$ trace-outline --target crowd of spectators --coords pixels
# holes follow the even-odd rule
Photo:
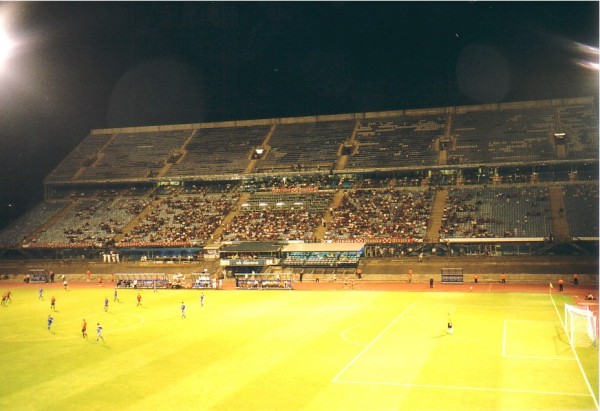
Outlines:
[[[186,190],[178,189],[168,191],[162,196],[157,196],[156,204],[149,213],[138,222],[129,232],[125,233],[119,245],[162,245],[177,244],[184,245],[196,242],[202,242],[208,240],[216,229],[220,226],[225,216],[230,212],[238,198],[240,194],[223,191],[215,193],[210,187],[192,187]]]
[[[35,247],[55,247],[60,246],[83,247],[106,247],[114,244],[114,237],[137,215],[147,206],[147,199],[140,197],[132,197],[124,196],[119,192],[100,192],[97,197],[91,198],[87,197],[76,200],[73,211],[64,215],[53,225],[41,233],[38,238],[34,238],[29,245]]]
[[[57,206],[43,215],[46,222],[54,214],[54,220],[43,229],[27,228],[31,235],[26,247],[58,248],[156,246],[180,245],[185,246],[200,244],[210,240],[217,229],[222,228],[219,241],[356,241],[383,245],[375,254],[383,256],[402,256],[408,245],[425,239],[430,223],[435,188],[412,188],[419,180],[410,178],[364,179],[350,182],[353,188],[342,188],[343,181],[325,176],[313,180],[300,176],[285,178],[267,178],[241,186],[234,184],[162,187],[153,192],[147,189],[111,190],[93,190],[86,192],[63,193],[49,203]],[[488,186],[449,187],[439,233],[439,239],[450,238],[552,237],[548,188],[544,186]],[[590,230],[578,229],[573,217],[597,215],[597,186],[596,185],[566,185],[564,196],[571,229],[581,236],[597,236],[597,225],[590,225]],[[234,210],[241,193],[250,189],[249,199]],[[232,222],[223,225],[224,218],[234,212]],[[337,206],[331,203],[335,194],[342,198]],[[582,206],[592,203],[596,205],[583,213]],[[46,206],[31,215],[39,215]],[[59,214],[66,207],[68,212]]]
[[[282,192],[255,192],[243,203],[231,222],[223,227],[222,239],[228,241],[279,241],[302,240],[306,242],[316,242],[315,230],[324,223],[324,213],[330,205],[333,193],[329,191],[299,191],[294,190]]]
[[[255,210],[241,211],[237,213],[231,223],[224,226],[222,234],[222,239],[226,241],[278,241],[303,240],[308,242],[315,241],[314,231],[322,222],[323,214],[316,211],[310,211],[303,207],[295,209],[276,209],[266,208],[262,210]]]
[[[389,188],[384,189],[358,189],[345,192],[340,205],[331,210],[331,220],[328,225],[324,240],[353,239],[359,241],[374,242],[378,240],[411,241],[425,237],[433,204],[434,190],[413,190]]]

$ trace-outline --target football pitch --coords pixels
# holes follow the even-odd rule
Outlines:
[[[563,327],[564,303],[572,303],[567,295],[470,292],[396,292],[349,290],[323,291],[226,290],[205,290],[202,306],[199,290],[141,290],[142,304],[137,306],[137,290],[118,289],[118,301],[114,301],[111,286],[65,289],[45,284],[43,300],[38,299],[38,285],[16,286],[6,307],[0,307],[0,361],[1,365],[0,410],[10,410],[406,410],[598,410],[598,347],[581,347],[575,352],[567,342]],[[96,342],[96,323],[102,324],[104,341]],[[88,339],[81,338],[82,319],[88,322]],[[448,315],[454,323],[454,334],[447,334]],[[56,311],[50,308],[50,296],[56,296]],[[49,331],[47,325],[48,314],[55,318]],[[181,302],[186,304],[186,317],[182,319]],[[104,297],[109,299],[108,311],[104,310]]]

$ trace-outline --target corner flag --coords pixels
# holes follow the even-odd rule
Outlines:
[[[553,289],[553,285],[554,284],[550,283],[549,284],[550,289]]]

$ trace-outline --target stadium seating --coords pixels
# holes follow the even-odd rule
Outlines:
[[[120,198],[113,196],[104,196],[93,198],[85,198],[78,200],[70,213],[61,216],[56,223],[49,227],[32,242],[37,247],[55,247],[59,246],[84,247],[106,247],[120,230],[144,209],[147,200],[143,197],[126,197]]]
[[[322,225],[324,212],[331,202],[332,196],[331,192],[319,193],[255,193],[241,205],[240,209],[231,222],[223,227],[222,239],[228,241],[284,241],[295,240],[314,241],[314,233],[316,228]]]
[[[123,240],[117,245],[122,246],[161,246],[176,244],[188,246],[193,243],[198,242],[202,243],[207,241],[232,208],[240,195],[233,193],[228,193],[224,187],[222,192],[215,192],[207,187],[189,190],[174,190],[159,197],[159,203],[128,232],[124,233]]]
[[[54,216],[70,204],[70,200],[55,200],[53,201],[46,201],[37,205],[23,216],[0,232],[0,247],[9,247],[24,243],[24,240],[49,221]]]
[[[426,236],[428,222],[432,208],[433,190],[379,189],[357,189],[347,191],[339,207],[333,209],[331,222],[328,224],[324,239],[336,241],[343,240],[369,241],[374,242],[378,240],[409,240],[422,239]]]
[[[77,179],[82,180],[106,180],[127,178],[132,179],[156,178],[174,150],[180,149],[190,133],[189,129],[183,131],[129,133],[117,134],[100,152],[98,161],[91,166],[86,168]]]
[[[337,161],[337,153],[342,143],[350,138],[355,124],[355,121],[326,121],[322,122],[316,122],[285,124],[278,124],[269,141],[270,150],[258,166],[258,172],[267,172],[271,170],[283,170],[287,171],[294,170],[330,170]]]
[[[449,155],[460,164],[482,164],[543,161],[557,158],[556,150],[553,146],[552,142],[555,120],[555,112],[551,106],[541,108],[530,108],[526,110],[513,109],[480,111],[470,111],[454,115],[451,133],[457,139],[456,148]]]
[[[381,168],[433,165],[437,163],[437,154],[434,148],[435,139],[444,135],[445,117],[435,116],[418,116],[416,117],[400,117],[376,119],[360,120],[355,139],[358,144],[358,151],[350,157],[346,166],[347,169]]]
[[[565,144],[566,144],[569,158],[587,158],[591,152],[598,153],[598,124],[597,111],[592,105],[575,105],[573,106],[567,106],[558,108],[560,119],[560,127],[557,131],[565,133]]]
[[[593,98],[571,99],[345,115],[136,128],[92,131],[45,179],[45,200],[0,232],[0,248],[161,247],[205,244],[212,240],[241,241],[362,241],[374,245],[370,255],[393,256],[404,250],[404,244],[437,240],[435,232],[441,239],[548,238],[556,227],[563,238],[598,239],[598,115]],[[264,156],[252,155],[258,147],[266,149]],[[563,215],[550,215],[561,207]]]
[[[166,175],[171,177],[184,176],[197,176],[221,174],[230,174],[243,173],[249,162],[251,152],[262,144],[271,126],[241,126],[237,127],[223,127],[199,129],[185,148],[186,153],[182,160],[174,165]]]
[[[547,187],[529,186],[509,187],[459,188],[450,189],[446,206],[444,212],[440,234],[440,238],[495,238],[518,237],[549,237],[552,231]]]
[[[599,192],[597,184],[568,184],[563,187],[565,206],[565,211],[569,226],[571,236],[576,237],[598,238],[599,234],[598,220],[599,212]]]
[[[111,134],[91,134],[71,152],[47,178],[48,182],[59,182],[72,180],[80,169],[85,166],[91,166],[96,161],[99,151],[105,146],[112,136]]]

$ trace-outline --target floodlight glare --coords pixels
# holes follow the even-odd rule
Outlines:
[[[8,34],[0,26],[0,68],[3,64],[9,57],[13,48],[14,44]]]
[[[10,5],[0,7],[0,71],[4,70],[7,62],[15,53],[15,49],[17,48],[17,39],[13,36],[9,27],[15,24],[15,8]]]

